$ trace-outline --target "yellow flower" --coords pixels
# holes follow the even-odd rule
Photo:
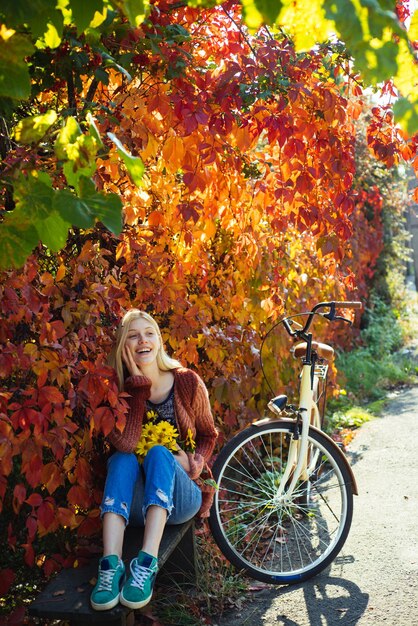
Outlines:
[[[162,445],[171,451],[175,451],[177,447],[176,441],[178,436],[178,432],[175,427],[165,420],[156,424],[152,421],[145,424],[142,429],[140,441],[138,443],[135,451],[141,462],[151,448],[156,445]]]
[[[153,410],[148,410],[146,413],[146,421],[149,422],[155,422],[155,420],[158,416],[158,414]]]
[[[190,452],[194,452],[196,445],[193,436],[192,430],[189,428],[187,432],[186,440],[185,440],[184,444],[185,450]]]
[[[171,436],[177,438],[179,433],[178,432],[170,423],[166,421],[161,421],[157,426],[159,433],[163,433],[167,436]]]

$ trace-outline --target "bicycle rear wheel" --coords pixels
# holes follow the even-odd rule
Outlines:
[[[286,466],[289,447],[295,428],[294,422],[278,421],[260,425],[254,425],[237,434],[222,450],[215,461],[213,469],[214,478],[218,485],[210,515],[209,523],[215,541],[228,560],[257,580],[277,584],[286,584],[304,581],[315,575],[328,566],[340,551],[347,537],[352,520],[353,500],[351,477],[341,451],[320,432],[309,429],[309,448],[318,458],[314,472],[309,479],[309,497],[306,496],[306,481],[301,481],[288,501],[277,497],[277,489]]]

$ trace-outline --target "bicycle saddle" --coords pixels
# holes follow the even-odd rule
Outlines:
[[[332,359],[334,354],[334,349],[330,346],[326,344],[312,341],[312,350],[316,352],[320,358],[324,358],[328,360]],[[303,357],[306,355],[306,350],[307,346],[306,341],[298,344],[291,348],[291,350],[296,358]]]

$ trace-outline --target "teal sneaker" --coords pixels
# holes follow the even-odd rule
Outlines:
[[[117,555],[109,555],[101,558],[99,562],[98,579],[96,584],[91,594],[90,600],[92,608],[99,611],[111,609],[118,604],[120,595],[120,590],[123,584],[125,575],[125,567],[122,561]]]
[[[130,564],[131,574],[123,586],[120,596],[120,603],[132,609],[138,609],[146,605],[151,599],[153,592],[153,588],[158,568],[158,559],[145,552],[141,551],[137,558],[133,559]]]

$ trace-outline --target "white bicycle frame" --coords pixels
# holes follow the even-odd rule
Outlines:
[[[326,378],[327,368],[326,364],[316,362],[314,367],[310,358],[310,362],[303,361],[300,379],[300,388],[299,407],[296,413],[297,419],[302,421],[302,426],[299,437],[296,430],[289,444],[288,461],[275,496],[277,503],[290,503],[294,492],[299,481],[308,481],[310,477],[316,470],[318,459],[320,452],[316,451],[314,456],[309,456],[309,442],[308,438],[310,425],[316,430],[321,430],[321,419],[319,409],[315,399],[319,399],[317,394],[320,378]],[[330,307],[330,313],[327,319],[347,319],[335,316],[335,307],[359,309],[363,306],[358,302],[330,302],[317,304],[308,314],[312,317],[320,308]],[[267,405],[273,412],[283,418],[282,409],[275,405],[274,398]],[[357,494],[357,488],[352,471],[344,456],[343,457],[352,478],[353,492]],[[298,324],[299,328],[303,328],[303,333],[307,333],[310,323],[308,319],[308,323],[303,327]],[[298,333],[291,332],[288,322],[286,328],[294,338]],[[302,333],[299,337],[306,341],[309,337]],[[315,368],[312,376],[312,367]],[[334,443],[330,437],[330,442]]]
[[[312,379],[312,364],[304,363],[302,367],[300,387],[300,394],[299,409],[302,419],[302,428],[301,433],[298,439],[292,438],[289,447],[288,459],[286,467],[276,494],[278,500],[290,501],[295,488],[300,479],[305,480],[309,479],[308,456],[308,434],[311,423],[312,410],[314,410],[314,419],[319,419],[319,413],[318,408],[313,399],[313,388],[311,383]],[[290,484],[287,486],[290,479]]]
[[[295,488],[299,480],[307,481],[316,467],[317,462],[318,450],[316,456],[308,459],[308,432],[311,425],[321,430],[321,419],[319,409],[317,403],[314,399],[318,394],[319,378],[326,378],[328,365],[316,363],[313,378],[313,386],[311,386],[312,374],[312,364],[304,363],[302,367],[300,387],[299,412],[302,418],[302,429],[299,438],[292,438],[289,446],[288,461],[278,489],[275,496],[280,500],[290,500],[293,494]],[[269,408],[277,413],[277,408],[269,402]]]

